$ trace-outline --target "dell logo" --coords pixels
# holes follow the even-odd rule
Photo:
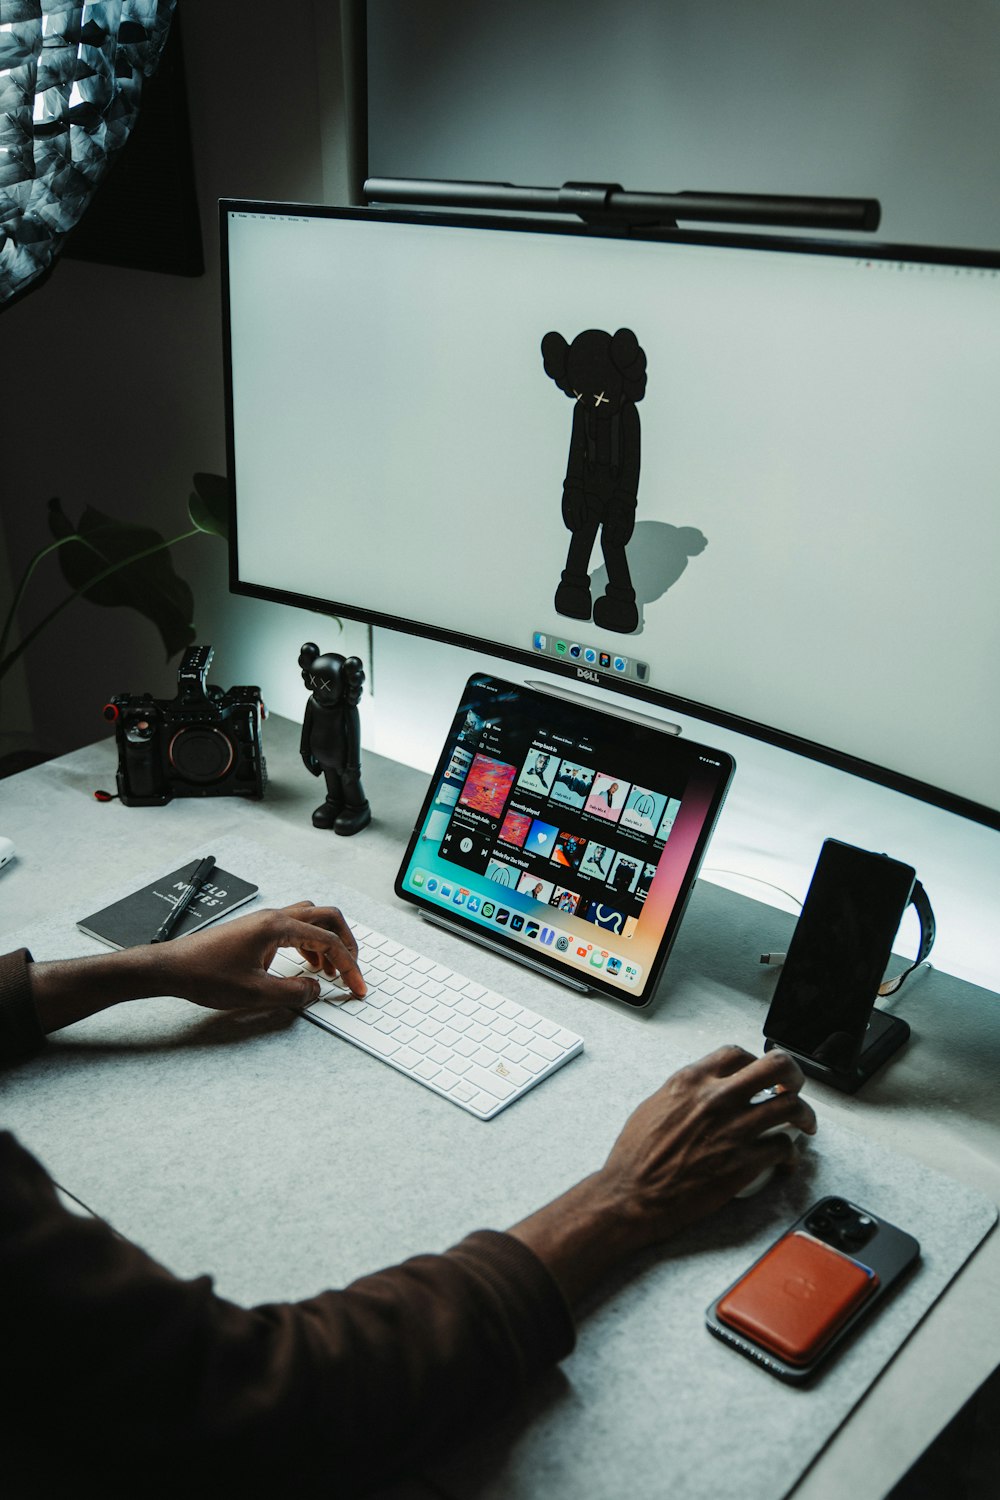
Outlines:
[[[596,671],[578,667],[576,672],[577,678],[593,683],[600,683],[600,678]]]

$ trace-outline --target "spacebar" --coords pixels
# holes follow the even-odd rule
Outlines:
[[[325,1004],[314,1008],[312,1013],[336,1027],[337,1031],[348,1039],[355,1040],[383,1056],[388,1057],[399,1050],[399,1043],[393,1040],[392,1036],[376,1030],[374,1026],[343,1010],[338,1006]]]

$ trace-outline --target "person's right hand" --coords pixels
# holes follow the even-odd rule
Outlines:
[[[805,1078],[792,1057],[774,1050],[758,1058],[736,1046],[726,1046],[674,1074],[630,1115],[603,1166],[508,1231],[531,1249],[553,1275],[572,1305],[616,1266],[641,1250],[665,1239],[724,1205],[766,1168],[793,1159],[793,1146],[785,1135],[765,1138],[762,1133],[778,1124],[791,1124],[808,1134],[816,1132],[815,1114],[798,1094]],[[756,1105],[750,1101],[770,1087],[781,1091]]]
[[[723,1205],[765,1168],[792,1160],[794,1146],[784,1134],[768,1137],[761,1134],[776,1125],[791,1124],[809,1135],[816,1132],[815,1114],[799,1093],[805,1078],[794,1059],[777,1050],[756,1058],[737,1046],[726,1046],[677,1072],[631,1114],[598,1176],[611,1201],[616,1203],[636,1249],[660,1241]],[[780,1090],[775,1097],[751,1104],[757,1094],[774,1086]]]

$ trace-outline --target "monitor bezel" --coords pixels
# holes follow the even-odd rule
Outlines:
[[[578,684],[594,682],[587,669],[499,641],[335,600],[249,582],[239,577],[238,510],[235,481],[235,447],[230,304],[228,215],[239,213],[280,217],[356,220],[511,232],[538,232],[575,237],[625,238],[653,242],[835,257],[1000,270],[1000,251],[797,235],[779,235],[732,231],[696,231],[609,222],[588,223],[551,216],[389,208],[380,206],[348,207],[223,197],[219,202],[223,349],[227,471],[229,477],[229,592],[338,617],[487,655]],[[602,672],[596,685],[611,692],[745,736],[887,788],[982,825],[1000,830],[1000,810],[846,751],[713,705]]]

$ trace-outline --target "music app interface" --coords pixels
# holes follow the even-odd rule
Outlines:
[[[403,871],[402,888],[514,941],[545,951],[589,983],[598,979],[640,994],[682,892],[687,893],[729,775],[727,758],[659,732],[492,679],[473,678],[435,775],[420,830]]]

